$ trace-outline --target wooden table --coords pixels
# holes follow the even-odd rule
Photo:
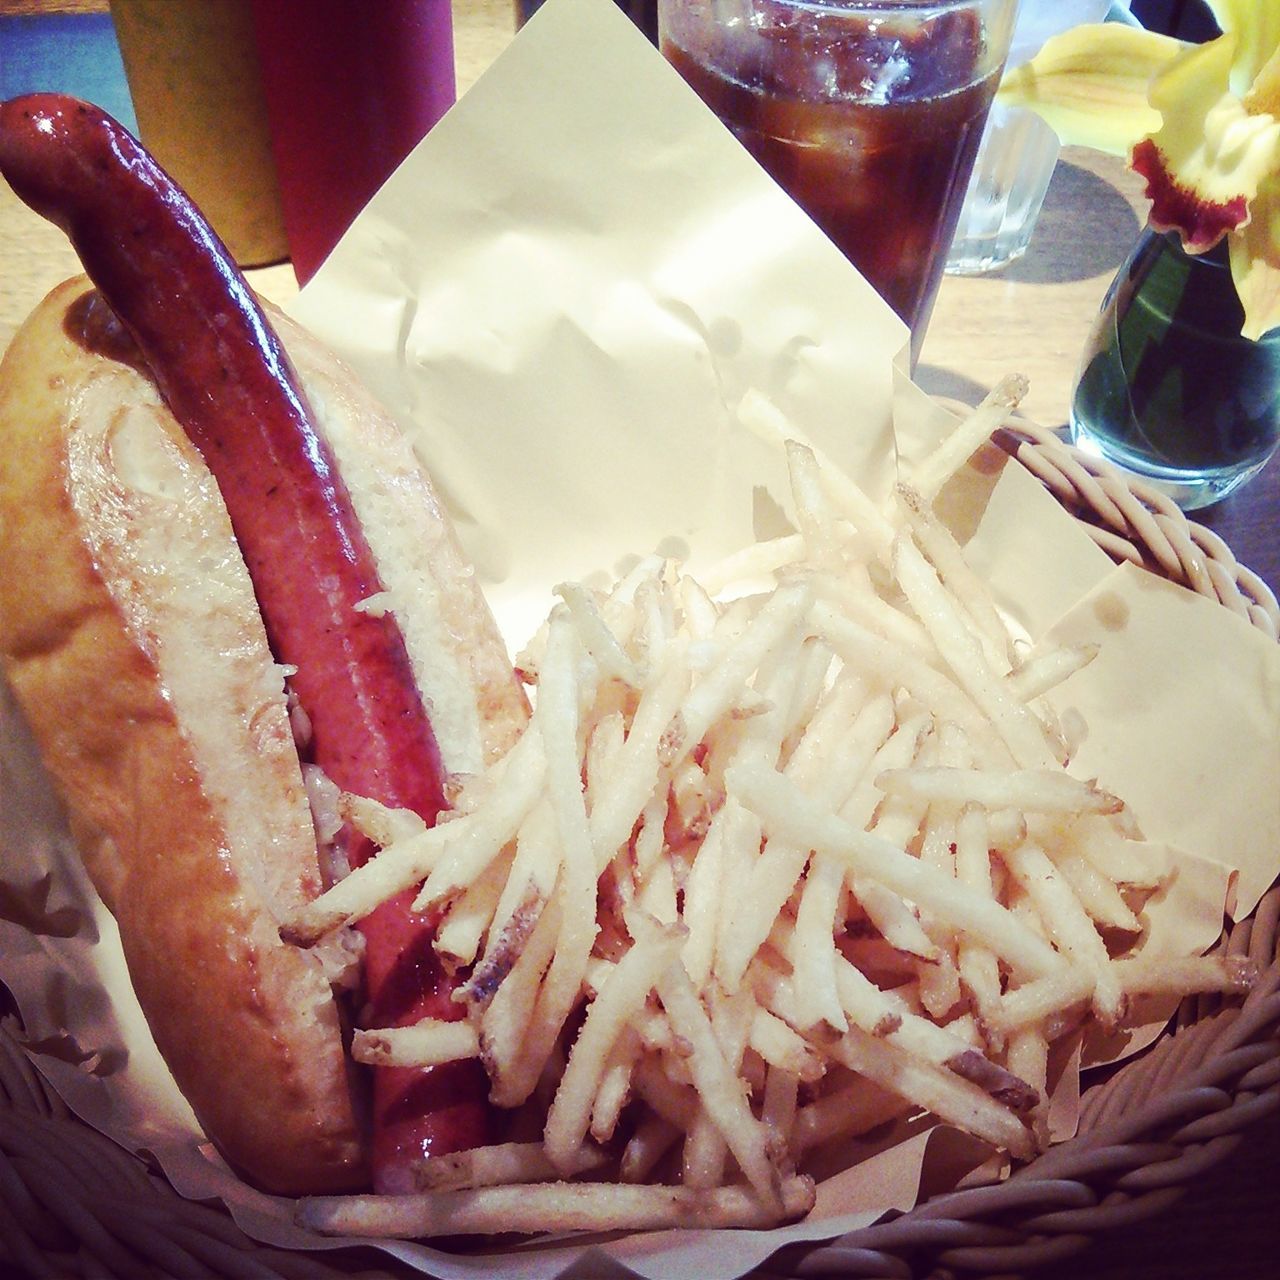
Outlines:
[[[928,390],[974,402],[1004,374],[1020,370],[1032,380],[1027,412],[1048,426],[1064,423],[1078,356],[1106,286],[1139,232],[1143,215],[1138,185],[1119,163],[1086,151],[1065,152],[1027,257],[1005,271],[985,277],[945,279],[922,354],[919,379]],[[1276,1275],[1280,1244],[1280,1117],[1257,1127],[1231,1158],[1169,1212],[1092,1247],[1088,1254],[1036,1275],[1045,1280],[1066,1280],[1083,1275],[1109,1280],[1133,1277],[1167,1280],[1269,1280]],[[62,235],[23,207],[0,181],[0,349],[43,293],[78,268]],[[1280,592],[1280,547],[1275,528],[1280,509],[1279,459],[1239,495],[1196,517],[1218,529],[1242,559]],[[467,88],[512,37],[512,7],[509,0],[454,0],[460,89]],[[254,272],[254,285],[279,301],[296,289],[289,267]]]

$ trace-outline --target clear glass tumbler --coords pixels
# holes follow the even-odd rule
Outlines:
[[[962,275],[981,274],[1008,266],[1026,253],[1061,151],[1058,136],[1040,117],[1023,108],[1007,107],[997,101],[992,107],[946,264],[947,273]]]
[[[669,61],[764,167],[861,271],[912,330],[913,356],[920,348],[992,99],[1007,56],[1016,0],[659,0],[659,43]]]

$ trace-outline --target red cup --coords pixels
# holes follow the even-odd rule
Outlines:
[[[288,245],[298,283],[306,283],[381,184],[456,100],[456,85],[450,0],[380,0],[374,5],[355,0],[253,0],[257,42]]]

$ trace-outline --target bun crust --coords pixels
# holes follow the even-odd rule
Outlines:
[[[430,479],[401,429],[355,375],[312,335],[275,308],[263,304],[299,375],[320,431],[333,451],[380,574],[385,599],[376,603],[396,615],[446,770],[456,773],[475,773],[509,749],[526,723],[530,709],[491,611]]]
[[[90,285],[81,278],[55,289],[16,336],[0,370],[0,563],[0,650],[4,668],[68,807],[87,868],[118,924],[130,974],[158,1046],[204,1127],[231,1163],[261,1187],[286,1194],[356,1188],[368,1179],[336,1004],[319,958],[279,942],[277,918],[319,891],[316,842],[284,700],[282,671],[272,661],[251,587],[215,485],[149,382],[129,365],[89,350],[80,338],[89,314]]]

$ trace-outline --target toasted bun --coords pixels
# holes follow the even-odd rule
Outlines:
[[[309,333],[270,306],[268,313],[298,373],[320,429],[333,451],[384,585],[384,599],[371,604],[395,613],[446,769],[453,773],[474,773],[510,748],[528,719],[528,704],[482,592],[430,480],[401,429],[352,373]]]
[[[338,1014],[322,956],[281,944],[277,922],[320,889],[315,836],[286,709],[282,671],[272,660],[252,590],[215,483],[144,374],[85,339],[100,303],[82,278],[55,289],[17,334],[0,369],[0,659],[66,803],[87,868],[118,925],[131,977],[158,1046],[209,1136],[247,1178],[273,1192],[310,1194],[359,1186],[367,1177]],[[352,493],[410,646],[449,770],[475,769],[513,737],[528,712],[490,618],[426,481],[391,423],[317,344],[281,320],[282,333],[341,460],[357,455]]]

